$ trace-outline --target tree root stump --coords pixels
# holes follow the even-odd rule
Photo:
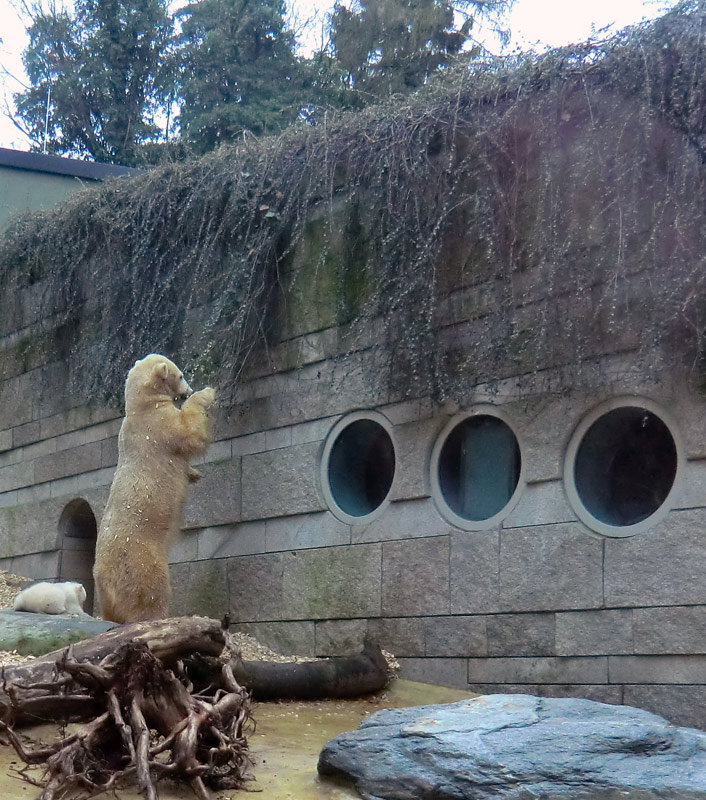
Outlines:
[[[219,683],[223,688],[192,694],[190,682],[184,674],[179,678],[153,655],[145,643],[135,642],[123,645],[116,653],[106,656],[98,665],[78,661],[68,653],[59,665],[59,679],[54,685],[55,697],[81,686],[90,693],[100,713],[75,733],[47,747],[28,750],[10,725],[0,724],[18,755],[28,764],[45,764],[40,800],[51,800],[77,789],[76,800],[81,800],[134,781],[148,800],[157,800],[156,784],[162,777],[181,779],[189,784],[199,800],[209,800],[211,789],[218,791],[243,787],[249,767],[246,733],[251,719],[250,702],[247,692],[235,681],[229,663],[222,664]],[[46,684],[25,686],[27,690],[51,692]]]
[[[369,643],[360,655],[300,663],[277,663],[242,661],[227,630],[227,623],[193,616],[124,625],[22,665],[4,668],[0,673],[0,729],[25,763],[45,766],[44,779],[39,783],[22,772],[24,779],[43,788],[38,800],[61,798],[69,791],[76,791],[75,800],[83,800],[134,781],[148,800],[156,800],[156,784],[162,777],[188,782],[199,800],[208,800],[210,790],[242,788],[249,768],[246,734],[253,727],[249,693],[256,699],[300,699],[357,697],[383,689],[389,681],[387,662],[377,645]],[[88,720],[77,732],[48,746],[26,749],[14,728],[20,724]]]

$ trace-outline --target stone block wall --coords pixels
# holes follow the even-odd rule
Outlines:
[[[583,416],[606,396],[574,394],[567,400],[528,394],[520,399],[502,388],[491,397],[484,386],[469,392],[469,408],[492,399],[511,420],[521,442],[526,484],[514,508],[489,530],[459,530],[442,516],[430,490],[430,454],[436,439],[457,407],[438,407],[426,398],[372,405],[370,384],[356,366],[372,353],[353,356],[353,380],[339,398],[340,366],[329,359],[287,374],[254,379],[242,386],[242,404],[218,411],[216,440],[201,464],[203,479],[192,488],[182,530],[172,549],[173,614],[231,615],[239,627],[281,651],[323,656],[349,653],[371,635],[400,659],[403,677],[484,692],[523,691],[547,695],[574,695],[644,706],[680,723],[706,727],[706,545],[706,437],[701,400],[682,387],[624,385],[622,391],[649,398],[670,411],[685,442],[685,459],[673,508],[661,521],[632,537],[612,538],[592,531],[577,518],[566,496],[562,470],[568,440]],[[78,498],[87,502],[99,523],[116,461],[120,410],[72,409],[6,426],[0,456],[0,567],[34,578],[75,578],[83,559],[89,566],[93,553],[66,530],[65,509]],[[320,462],[327,434],[348,410],[375,407],[390,421],[397,462],[389,503],[382,514],[367,524],[344,523],[328,509],[320,484]],[[257,399],[259,411],[254,416],[244,411]]]
[[[461,215],[458,235],[445,242],[449,259],[442,264],[436,355],[452,375],[451,400],[439,404],[410,384],[412,378],[394,355],[394,326],[374,317],[356,325],[340,310],[356,305],[325,270],[363,268],[345,260],[346,238],[335,239],[322,270],[315,239],[303,239],[277,313],[279,327],[236,386],[234,403],[218,407],[215,440],[202,462],[203,479],[193,487],[171,555],[174,614],[230,615],[236,624],[277,649],[309,655],[337,655],[357,649],[368,634],[398,656],[405,677],[485,692],[512,691],[581,696],[645,706],[679,723],[706,727],[706,544],[706,417],[703,398],[669,352],[647,352],[632,328],[604,319],[608,284],[548,294],[543,262],[512,273],[512,287],[503,286],[496,262],[471,263],[474,241],[462,239],[468,223]],[[91,565],[90,540],[104,508],[116,461],[121,409],[76,405],[68,395],[60,331],[52,329],[52,304],[42,301],[42,280],[4,298],[0,324],[0,567],[35,578],[74,577]],[[586,108],[570,126],[578,144],[536,145],[537,163],[558,161],[546,184],[559,187],[575,234],[569,259],[590,261],[598,247],[626,254],[620,302],[645,314],[645,285],[663,286],[681,263],[698,263],[703,234],[691,189],[702,166],[673,131],[662,159],[630,157],[625,187],[598,155],[614,150],[613,106],[608,105],[603,126],[588,126]],[[579,518],[567,492],[563,469],[572,434],[593,408],[615,396],[641,397],[667,412],[683,445],[670,511],[632,536],[616,538],[597,532]],[[521,444],[522,484],[510,508],[485,530],[464,530],[444,516],[432,489],[431,460],[438,437],[455,414],[481,404],[501,409]],[[322,458],[331,428],[352,411],[376,411],[388,421],[395,452],[395,474],[383,512],[363,521],[330,510],[321,484]],[[530,334],[544,313],[556,313],[568,331],[572,318],[590,320],[597,329],[584,345],[582,368],[600,375],[593,383],[585,373],[567,389],[560,365],[570,369],[575,360],[572,337],[554,336],[546,365],[531,360],[523,350],[524,336],[494,341],[489,319],[511,289],[517,331]],[[615,242],[617,216],[610,217],[601,185],[587,190],[587,178],[619,190],[620,209],[642,220],[633,233],[641,247]],[[513,351],[490,385],[476,385],[472,365],[505,346]],[[675,200],[693,237],[686,250],[676,249],[673,227],[654,210]],[[645,170],[666,160],[686,167],[654,175],[643,192]],[[589,138],[596,159],[573,159]],[[650,133],[641,115],[633,115],[632,131]],[[342,219],[363,203],[344,204],[335,211]],[[519,111],[509,131],[531,125]],[[655,144],[640,139],[643,156]],[[530,215],[538,231],[545,222]]]

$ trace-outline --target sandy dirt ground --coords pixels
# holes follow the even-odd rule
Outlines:
[[[253,763],[252,776],[246,791],[221,793],[218,797],[242,800],[258,796],[265,800],[348,800],[361,797],[352,786],[319,779],[316,769],[319,752],[328,740],[342,731],[355,729],[365,717],[383,708],[452,702],[474,696],[462,691],[406,681],[396,681],[387,691],[368,699],[348,701],[261,703],[254,706],[256,729],[249,739]],[[0,799],[5,800],[25,800],[36,798],[41,790],[22,781],[16,771],[23,765],[9,746],[0,746]],[[188,787],[165,782],[159,785],[160,800],[193,800],[193,795]],[[144,800],[135,790],[121,790],[115,793],[97,795],[100,800]],[[56,726],[43,726],[23,732],[50,741],[57,732]],[[29,774],[39,778],[40,772],[34,769]]]

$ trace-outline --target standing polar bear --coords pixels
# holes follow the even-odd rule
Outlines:
[[[214,391],[209,387],[193,393],[182,373],[174,363],[162,355],[151,354],[136,362],[128,374],[125,387],[125,415],[118,438],[118,464],[98,534],[94,572],[96,592],[102,614],[105,619],[121,623],[160,618],[168,616],[170,589],[167,561],[169,546],[180,525],[182,509],[186,500],[188,481],[197,479],[198,473],[189,466],[190,459],[203,455],[210,442],[210,427],[207,410],[214,400]],[[184,399],[180,408],[175,402]]]

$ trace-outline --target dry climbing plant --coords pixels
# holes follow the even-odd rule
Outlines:
[[[295,126],[276,138],[244,140],[193,162],[169,164],[128,181],[120,180],[77,194],[57,210],[20,219],[5,237],[0,252],[3,295],[2,334],[20,329],[27,302],[47,324],[46,344],[68,367],[68,383],[77,397],[117,396],[132,360],[150,350],[172,353],[191,373],[217,383],[223,395],[254,362],[261,367],[297,312],[319,302],[329,310],[310,330],[343,324],[344,351],[376,346],[381,352],[392,397],[429,394],[438,399],[460,396],[468,385],[520,375],[560,374],[561,389],[615,380],[602,356],[629,353],[632,366],[642,377],[661,379],[665,359],[683,358],[701,383],[706,315],[704,200],[706,148],[706,12],[702,1],[687,0],[656,22],[631,28],[614,37],[537,55],[458,66],[412,99],[329,120],[315,127]],[[31,365],[31,343],[17,334],[17,355]]]

